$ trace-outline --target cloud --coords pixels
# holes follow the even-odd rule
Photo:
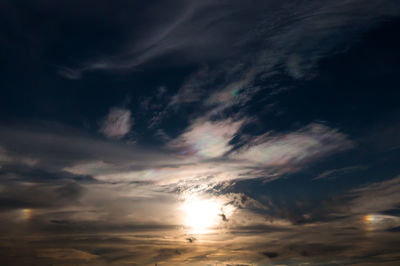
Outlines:
[[[182,86],[172,98],[168,106],[178,107],[193,103],[197,103],[204,108],[212,108],[214,114],[220,113],[231,107],[241,108],[261,91],[273,90],[283,92],[283,88],[273,89],[274,76],[278,74],[291,77],[293,79],[310,79],[319,74],[314,69],[321,58],[345,51],[355,43],[356,38],[347,38],[347,35],[360,36],[367,30],[387,18],[400,13],[400,6],[394,5],[392,1],[387,1],[387,5],[380,3],[359,4],[357,0],[345,2],[329,1],[324,3],[312,1],[301,5],[290,3],[275,5],[273,0],[257,6],[258,10],[253,10],[248,7],[242,7],[240,3],[234,2],[229,6],[239,14],[247,11],[255,16],[247,22],[251,30],[242,36],[246,41],[260,43],[259,49],[241,49],[245,51],[252,50],[251,54],[237,52],[234,57],[217,60],[216,64],[205,65],[192,75]],[[163,115],[156,117],[159,121],[168,110],[164,110]],[[263,86],[258,86],[260,79],[264,80]],[[217,23],[215,30],[220,31]],[[228,21],[234,17],[227,17]],[[369,12],[374,9],[378,12]],[[233,27],[236,22],[232,22]]]
[[[26,170],[28,177],[30,169],[39,176],[37,182],[46,178],[51,179],[52,173],[63,173],[56,176],[69,178],[66,172],[73,173],[72,177],[78,179],[90,176],[96,178],[100,173],[104,176],[113,174],[122,175],[135,171],[139,172],[168,166],[181,165],[187,163],[178,158],[177,154],[167,151],[161,147],[147,147],[111,141],[93,136],[88,135],[87,132],[61,125],[54,124],[32,125],[0,126],[0,146],[3,150],[2,154],[8,157],[7,161],[0,162],[5,168],[21,174]],[[34,162],[29,158],[35,158]]]
[[[322,124],[310,124],[293,131],[276,133],[272,131],[259,136],[241,135],[241,129],[250,118],[210,120],[210,115],[198,118],[176,138],[167,142],[166,147],[144,149],[137,146],[99,139],[66,127],[59,130],[52,128],[39,128],[0,127],[0,141],[3,157],[8,156],[2,163],[1,173],[8,176],[10,184],[7,189],[0,187],[0,198],[11,207],[0,212],[5,237],[23,229],[29,232],[40,232],[44,241],[50,236],[54,238],[65,238],[61,243],[80,243],[81,251],[96,256],[89,259],[95,264],[145,263],[190,264],[209,263],[264,264],[296,257],[306,260],[338,254],[347,258],[363,254],[379,247],[390,247],[390,243],[383,243],[365,248],[360,239],[361,232],[372,230],[386,235],[384,230],[398,226],[398,221],[390,215],[377,216],[382,209],[367,207],[368,211],[378,212],[369,227],[364,221],[364,212],[342,211],[342,219],[325,218],[340,212],[333,207],[318,216],[318,210],[309,211],[311,218],[304,222],[298,222],[299,214],[283,206],[273,206],[243,193],[228,193],[233,183],[240,179],[261,177],[248,171],[255,168],[264,170],[295,171],[320,158],[351,148],[354,144],[344,133]],[[185,216],[179,209],[186,196],[195,196],[218,202],[221,207],[218,218],[218,234],[211,233],[205,238],[196,235],[194,243],[187,243],[193,236],[180,227]],[[359,202],[366,202],[365,196],[372,193],[382,202],[384,195],[390,197],[391,206],[395,206],[396,199],[388,188],[396,184],[393,180],[390,184],[374,184],[351,192],[352,197],[346,205],[361,208]],[[36,164],[30,165],[14,160],[19,154],[36,159]],[[98,242],[108,247],[118,245],[120,254],[112,250],[102,253]],[[237,147],[231,141],[236,136],[245,138],[242,145]],[[54,247],[43,241],[43,248],[68,248],[64,244]],[[56,251],[46,259],[56,259],[65,251]],[[351,239],[355,245],[350,250],[343,244]],[[85,257],[79,253],[74,260],[84,263]],[[279,207],[288,213],[273,212]],[[69,231],[79,238],[74,239],[69,238]],[[390,251],[382,248],[379,254],[386,254]],[[350,225],[358,229],[347,229]],[[210,248],[209,241],[214,241]]]
[[[398,192],[400,188],[400,177],[396,177],[385,181],[373,183],[369,185],[351,191],[350,196],[354,198],[346,208],[350,208],[351,212],[357,214],[366,214],[386,211],[390,210],[395,209],[399,206],[400,202],[400,196]]]
[[[58,248],[49,248],[45,249],[39,249],[37,252],[37,256],[40,258],[50,258],[55,260],[59,260],[63,261],[67,260],[71,261],[78,260],[82,260],[86,261],[96,259],[98,256],[76,249],[70,248],[71,249],[64,248],[66,249]]]
[[[133,124],[133,120],[131,117],[131,111],[126,109],[118,108],[110,108],[108,115],[104,119],[101,126],[100,130],[106,137],[119,139],[123,137],[128,134]]]
[[[250,140],[249,143],[231,154],[232,158],[250,161],[260,166],[269,167],[269,166],[276,167],[294,166],[337,152],[346,150],[352,148],[354,145],[345,134],[341,133],[335,129],[331,129],[321,124],[312,123],[294,132],[290,132],[286,134],[279,134],[275,135],[269,132]]]
[[[279,256],[279,254],[275,252],[270,252],[266,251],[261,253],[263,254],[263,255],[269,258],[275,258]]]
[[[179,89],[177,93],[171,98],[169,105],[173,106],[178,105],[191,103],[200,101],[206,92],[205,93],[204,87],[211,84],[215,78],[216,74],[211,71],[208,66],[205,66],[188,77],[184,83]]]
[[[15,162],[11,164],[3,164],[0,170],[0,176],[2,176],[4,182],[7,180],[16,180],[21,179],[21,181],[36,183],[40,183],[53,182],[55,183],[59,181],[72,180],[81,182],[86,183],[97,182],[92,176],[88,175],[76,175],[70,172],[64,171],[60,171],[52,169],[47,169],[42,166],[30,166],[20,162],[18,163]]]
[[[3,172],[25,175],[35,182],[45,182],[55,172],[60,179],[70,179],[81,182],[90,182],[94,179],[109,183],[116,182],[141,184],[155,187],[175,185],[182,189],[205,191],[227,182],[232,182],[239,179],[280,177],[283,172],[299,170],[314,160],[351,148],[354,144],[343,133],[319,124],[312,124],[293,132],[274,134],[270,132],[257,137],[244,136],[244,145],[237,147],[232,143],[234,137],[242,138],[239,133],[242,126],[250,120],[246,118],[239,120],[208,120],[207,116],[195,120],[182,134],[166,143],[165,147],[144,147],[102,140],[87,136],[85,133],[66,128],[56,129],[21,128],[17,127],[0,127],[0,144],[8,158],[23,156],[35,158],[35,164],[22,166],[19,162],[15,168],[12,161],[3,163]]]
[[[169,9],[162,4],[150,9],[145,9],[140,15],[140,19],[146,23],[147,30],[144,32],[131,21],[125,21],[129,26],[124,34],[133,36],[126,39],[116,52],[88,59],[75,69],[67,66],[60,71],[67,77],[76,78],[84,72],[97,70],[108,71],[127,71],[146,67],[165,67],[169,64],[176,64],[214,62],[220,63],[218,72],[228,73],[240,63],[245,62],[250,66],[242,70],[244,75],[253,71],[253,79],[262,74],[278,71],[283,72],[295,79],[312,78],[316,73],[312,70],[321,58],[344,51],[343,47],[351,46],[356,38],[347,38],[348,35],[361,36],[363,32],[388,18],[396,16],[400,13],[400,6],[393,1],[381,1],[365,3],[358,0],[346,1],[312,1],[301,3],[282,3],[274,0],[250,5],[241,1],[218,2],[212,1],[180,1],[168,2]],[[180,96],[173,101],[187,101]],[[170,60],[158,60],[168,56]],[[118,11],[124,14],[124,10]],[[155,17],[161,17],[158,21]]]
[[[235,51],[249,32],[249,25],[255,20],[247,21],[246,15],[256,13],[254,9],[236,0],[234,4],[220,3],[207,0],[200,3],[196,1],[184,1],[162,2],[147,9],[143,8],[138,16],[140,20],[146,23],[146,32],[131,21],[126,21],[131,27],[126,34],[131,36],[118,52],[101,56],[95,59],[90,58],[75,70],[74,74],[97,70],[134,70],[164,56],[179,54],[170,58],[173,65],[177,64],[202,61],[206,58],[211,59],[223,58]],[[235,13],[239,10],[243,12],[239,15]],[[225,49],[219,49],[223,44]],[[206,12],[206,17],[202,14]]]
[[[136,197],[126,197],[132,191],[124,186],[117,187],[90,187],[85,197],[81,198],[81,209],[73,211],[67,209],[42,212],[34,209],[28,227],[36,233],[40,232],[40,236],[24,246],[36,251],[32,254],[19,250],[19,260],[39,262],[46,258],[55,263],[71,252],[71,263],[82,263],[98,265],[118,265],[122,263],[136,263],[142,265],[160,263],[178,265],[219,264],[280,264],[294,260],[296,265],[310,261],[319,261],[346,264],[373,262],[379,263],[396,261],[397,236],[384,230],[398,226],[398,218],[390,215],[375,215],[371,220],[372,224],[367,226],[363,217],[352,216],[334,220],[316,221],[306,224],[294,224],[286,220],[277,218],[273,220],[269,219],[265,212],[257,212],[261,207],[259,203],[242,194],[226,194],[212,196],[214,200],[219,200],[225,208],[232,204],[237,207],[234,213],[223,212],[227,219],[218,230],[211,230],[207,234],[194,236],[174,225],[167,225],[172,221],[169,216],[174,200],[166,198],[150,199],[138,201]],[[7,252],[3,256],[6,261],[15,259],[10,257],[15,248],[6,245],[6,241],[15,238],[15,234],[3,234],[2,244]],[[158,223],[140,223],[129,220],[141,213],[146,216],[143,221],[150,221],[149,211],[153,215],[160,215]],[[363,187],[360,191],[380,190],[398,181],[391,180]],[[13,225],[14,230],[26,227],[27,223]],[[75,251],[70,250],[71,246],[80,248]],[[369,235],[370,230],[375,230],[373,234]]]
[[[356,172],[356,171],[361,170],[367,169],[367,167],[365,166],[348,166],[350,167],[346,167],[337,169],[327,170],[323,172],[313,179],[313,180],[324,179],[333,179],[336,177],[345,175]]]
[[[7,182],[7,191],[1,191],[0,196],[1,206],[0,211],[14,211],[26,209],[38,209],[49,210],[54,208],[59,210],[73,206],[79,206],[81,198],[87,191],[84,186],[72,181],[63,181],[42,183],[41,185],[36,184],[32,184],[22,178],[19,179],[12,182]]]
[[[243,123],[243,121],[232,121],[231,119],[220,121],[208,121],[203,118],[198,118],[190,127],[185,130],[185,132],[176,139],[169,143],[169,147],[179,149],[181,154],[197,154],[203,157],[210,158],[219,157],[231,149],[229,143]]]
[[[61,67],[58,71],[58,74],[68,79],[73,80],[77,80],[81,78],[82,76],[81,72],[74,69],[69,68],[65,67]]]

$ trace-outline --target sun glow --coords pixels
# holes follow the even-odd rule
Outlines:
[[[182,210],[185,212],[184,223],[185,227],[189,228],[193,231],[190,233],[203,233],[209,229],[219,224],[221,212],[221,204],[215,200],[209,199],[202,199],[195,197],[186,199],[182,206]]]
[[[22,215],[24,220],[27,221],[31,218],[32,214],[32,210],[30,209],[22,209]]]

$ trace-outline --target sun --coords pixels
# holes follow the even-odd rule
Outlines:
[[[207,230],[217,225],[220,220],[221,208],[221,204],[215,200],[209,199],[201,199],[196,197],[192,197],[185,200],[182,206],[182,210],[184,211],[184,226],[192,230],[192,233],[203,233]]]

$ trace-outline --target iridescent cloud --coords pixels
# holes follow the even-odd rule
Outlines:
[[[180,136],[175,140],[169,143],[169,147],[180,149],[182,154],[196,154],[205,158],[213,158],[221,156],[231,149],[229,143],[243,123],[243,121],[234,121],[230,119],[221,121],[205,121],[202,119],[198,119]]]
[[[338,130],[329,128],[321,124],[311,124],[294,132],[290,132],[286,134],[279,134],[267,133],[253,139],[245,146],[232,154],[232,158],[244,160],[266,167],[273,166],[290,166],[306,162],[310,160],[325,156],[332,153],[342,151],[353,147],[354,144],[349,140],[345,134],[339,132]]]

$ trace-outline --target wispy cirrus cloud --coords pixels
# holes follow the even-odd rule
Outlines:
[[[380,182],[376,182],[353,190],[350,194],[351,197],[354,197],[349,206],[351,212],[358,214],[367,214],[386,211],[395,209],[399,206],[400,202],[400,196],[398,192],[400,188],[400,177],[399,176]],[[372,198],[375,200],[370,200]]]
[[[238,150],[232,153],[231,157],[238,159],[247,160],[260,166],[264,166],[281,167],[299,164],[303,163],[323,157],[333,153],[343,151],[351,148],[355,145],[349,140],[347,136],[335,129],[332,129],[321,124],[314,123],[301,128],[296,131],[285,134],[279,134],[275,135],[269,132],[257,137],[251,139],[248,143]]]
[[[240,1],[221,2],[207,1],[200,3],[193,1],[176,1],[171,4],[174,8],[162,9],[163,5],[152,9],[153,13],[146,10],[141,15],[142,20],[148,22],[148,31],[144,34],[131,33],[136,38],[128,39],[124,49],[110,55],[104,55],[98,60],[89,59],[75,70],[64,71],[66,77],[77,78],[82,72],[97,70],[129,70],[136,69],[158,58],[168,55],[174,54],[176,61],[172,63],[193,62],[204,62],[205,57],[207,61],[228,59],[233,54],[237,55],[243,47],[252,47],[251,43],[258,42],[264,43],[255,51],[259,58],[258,67],[262,72],[273,66],[283,65],[286,71],[294,78],[303,78],[308,75],[312,75],[312,68],[322,56],[333,52],[347,40],[338,37],[338,33],[347,27],[349,34],[359,33],[366,27],[373,25],[381,20],[399,13],[399,6],[392,1],[381,1],[361,4],[358,0],[351,1],[327,1],[323,2],[313,1],[299,5],[294,3],[279,4],[275,1],[267,1],[254,6],[250,6]],[[163,18],[163,24],[154,19],[154,13]],[[318,45],[323,43],[324,49],[312,49]],[[207,12],[207,16],[201,16],[202,12]],[[338,12],[342,16],[335,16]]]
[[[355,172],[359,170],[367,169],[367,167],[366,166],[358,165],[356,166],[351,166],[342,168],[327,170],[323,172],[314,178],[313,180],[326,179],[333,179],[337,177]]]

